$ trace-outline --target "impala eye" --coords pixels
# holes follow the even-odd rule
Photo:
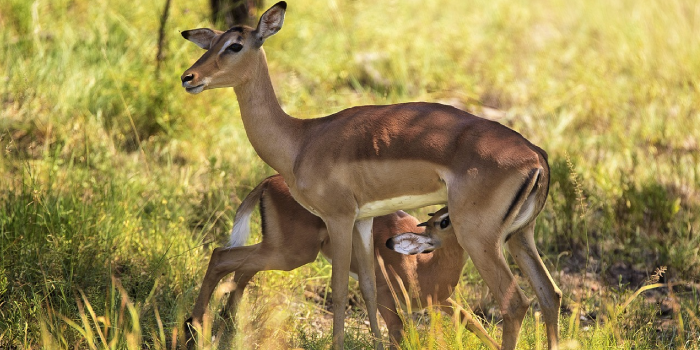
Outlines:
[[[450,224],[450,220],[449,217],[445,217],[440,223],[440,228],[443,229],[447,228]]]
[[[239,52],[244,47],[239,43],[234,43],[226,48],[226,51],[235,52]]]

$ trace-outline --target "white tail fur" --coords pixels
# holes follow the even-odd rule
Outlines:
[[[257,203],[259,203],[267,183],[267,179],[259,184],[257,185],[243,201],[239,207],[235,215],[233,228],[232,229],[228,245],[229,248],[243,246],[246,242],[250,234],[250,219]]]

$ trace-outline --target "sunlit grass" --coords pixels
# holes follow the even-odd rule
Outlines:
[[[273,81],[284,110],[297,117],[316,118],[350,106],[422,100],[449,103],[512,127],[549,152],[552,177],[549,201],[537,224],[537,241],[543,257],[565,294],[561,323],[564,348],[619,349],[695,348],[700,335],[697,283],[700,276],[698,225],[700,204],[700,80],[700,4],[689,0],[615,1],[390,1],[318,2],[290,1],[284,28],[265,44]],[[190,312],[212,248],[225,243],[235,207],[254,185],[273,171],[256,156],[243,130],[234,93],[229,89],[188,96],[179,86],[179,76],[202,51],[180,37],[179,31],[208,25],[208,1],[172,2],[161,71],[156,71],[157,30],[163,2],[10,0],[0,3],[0,301],[0,347],[51,348],[171,348],[182,343],[182,323]],[[326,348],[330,343],[330,315],[308,294],[329,292],[330,265],[320,259],[292,272],[261,272],[247,293],[233,333],[230,323],[213,316],[214,344],[201,343],[204,348]],[[408,320],[404,349],[482,347],[475,335],[455,328],[452,317],[429,312]],[[490,334],[500,340],[497,312],[491,320],[493,304],[472,265],[467,264],[456,300],[482,310]],[[369,348],[372,343],[360,308],[348,317],[348,347]],[[535,322],[536,306],[528,315],[521,334],[521,349],[547,348],[543,328]],[[669,267],[660,288],[634,295],[645,283],[624,273],[651,276],[660,265]],[[570,276],[596,281],[594,286],[567,284]]]

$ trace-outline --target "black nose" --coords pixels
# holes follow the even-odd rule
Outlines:
[[[190,81],[194,79],[194,74],[187,74],[189,75],[182,76],[181,79],[183,83],[186,82]]]

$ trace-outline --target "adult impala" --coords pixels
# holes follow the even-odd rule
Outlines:
[[[252,277],[260,271],[273,270],[290,271],[315,260],[320,251],[328,258],[331,250],[325,223],[318,217],[308,212],[293,199],[281,175],[275,175],[264,180],[248,194],[237,210],[229,247],[214,249],[191,318],[185,326],[188,342],[193,339],[190,326],[202,322],[204,313],[217,283],[227,274],[232,273],[236,288],[229,296],[224,316],[234,316],[245,289]],[[454,311],[449,298],[459,281],[466,258],[464,251],[457,243],[445,208],[436,213],[430,220],[422,224],[414,217],[400,211],[375,218],[373,225],[373,239],[376,245],[377,253],[382,259],[386,268],[388,280],[382,276],[380,268],[375,269],[377,284],[379,311],[386,323],[393,348],[401,343],[403,324],[391,290],[401,293],[398,277],[411,292],[411,305],[427,306],[431,303],[451,315]],[[498,343],[493,340],[478,321],[472,318],[470,313],[461,311],[463,325],[473,332],[491,349],[499,349]],[[250,232],[248,223],[257,203],[260,207],[262,242],[249,246],[243,246]],[[437,249],[427,254],[402,255],[390,250],[385,243],[396,235],[402,246],[408,249],[424,251]],[[416,246],[405,247],[409,242],[421,242]],[[417,226],[426,226],[425,231]],[[353,268],[358,262],[353,259]]]
[[[514,349],[529,301],[519,288],[502,254],[501,248],[504,242],[534,289],[543,311],[550,350],[558,345],[558,316],[561,294],[538,255],[534,242],[535,218],[545,204],[549,182],[549,170],[545,152],[514,131],[495,122],[483,119],[449,106],[431,103],[408,103],[395,105],[354,107],[323,118],[295,119],[281,109],[272,86],[262,45],[266,39],[281,29],[287,4],[280,1],[263,14],[256,28],[234,27],[224,32],[201,28],[182,32],[183,36],[207,51],[182,75],[182,86],[190,93],[196,94],[208,89],[233,87],[237,97],[245,130],[252,145],[260,157],[283,176],[295,200],[325,222],[332,245],[333,347],[343,348],[344,308],[347,302],[348,274],[352,255],[356,257],[361,292],[366,302],[372,332],[377,338],[376,347],[381,347],[376,316],[376,291],[371,233],[373,217],[391,213],[399,209],[410,209],[436,204],[448,204],[455,232],[460,245],[469,253],[477,269],[496,298],[503,317],[503,349]]]

